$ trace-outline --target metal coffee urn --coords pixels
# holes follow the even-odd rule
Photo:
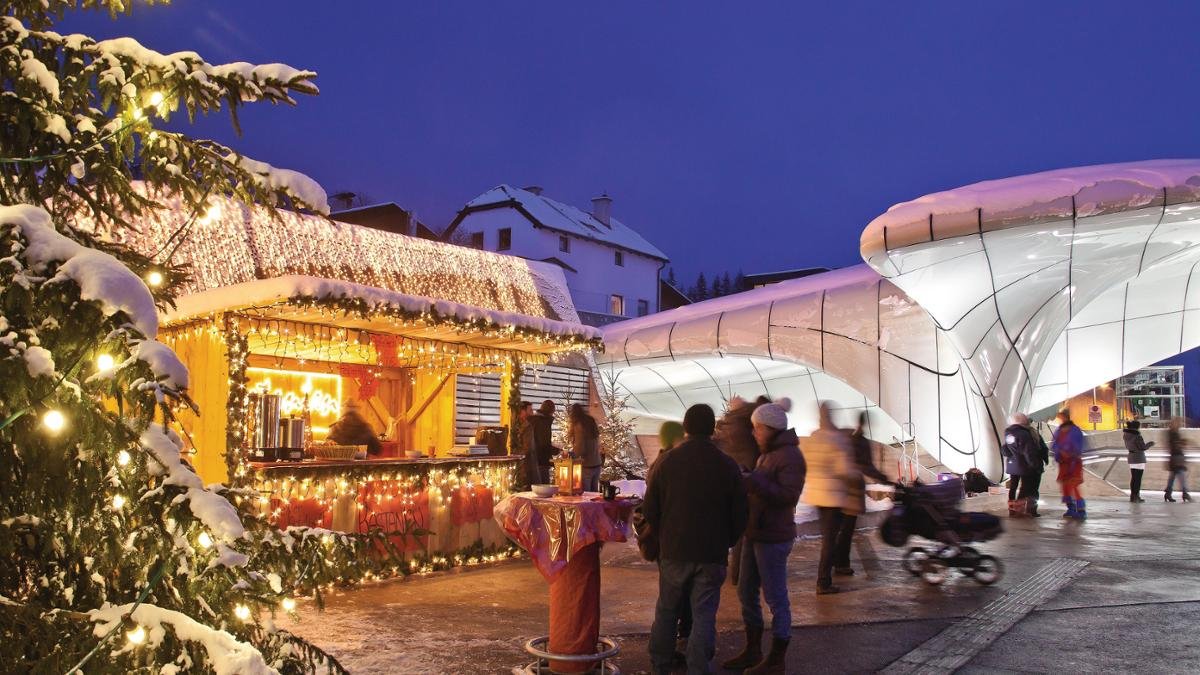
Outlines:
[[[250,413],[253,418],[252,457],[257,461],[274,461],[278,458],[276,450],[279,446],[279,434],[281,397],[276,394],[261,393],[251,395],[251,404]]]
[[[289,417],[279,421],[279,448],[277,452],[277,459],[281,461],[301,461],[303,457],[303,449],[305,434],[305,426],[303,418]]]

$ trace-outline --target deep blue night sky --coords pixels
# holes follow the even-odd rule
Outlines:
[[[245,137],[237,139],[224,118],[200,124],[195,133],[221,139],[256,158],[306,172],[332,192],[349,189],[411,208],[430,225],[445,226],[464,202],[499,182],[544,185],[549,196],[583,206],[600,190],[614,196],[614,213],[668,253],[685,282],[702,269],[765,271],[813,265],[840,266],[858,262],[858,236],[866,223],[893,203],[979,180],[1066,166],[1155,158],[1200,156],[1197,132],[1200,3],[1077,3],[926,3],[532,2],[350,2],[178,0],[168,7],[137,8],[133,17],[112,21],[100,15],[73,18],[58,27],[104,37],[131,35],[158,51],[193,49],[212,61],[284,62],[317,71],[322,95],[295,108],[254,106],[243,114]]]

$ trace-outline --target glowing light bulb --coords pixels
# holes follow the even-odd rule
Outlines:
[[[251,614],[251,610],[244,604],[240,604],[235,607],[234,614],[239,620],[246,621],[250,618]]]
[[[115,365],[115,360],[110,354],[101,354],[97,357],[96,362],[97,370],[102,373],[112,370]]]
[[[152,287],[156,287],[161,286],[164,281],[164,277],[160,271],[152,270],[145,277],[147,284]]]
[[[50,409],[42,416],[42,425],[52,434],[56,435],[64,429],[66,420],[63,414],[58,409]]]
[[[155,91],[150,95],[149,102],[152,106],[157,106],[161,105],[164,100],[164,96],[161,92]]]
[[[197,541],[200,546],[205,549],[209,548],[213,545],[213,541],[210,535],[206,532],[202,532],[198,537]]]
[[[133,630],[126,633],[129,643],[133,645],[140,645],[145,641],[146,633],[143,627],[139,625]]]
[[[281,606],[284,611],[290,612],[294,611],[296,607],[296,603],[294,599],[289,597],[285,597],[281,602]]]
[[[126,498],[122,495],[118,494],[113,496],[112,503],[112,507],[117,510],[122,509],[126,502]]]
[[[121,450],[117,456],[117,461],[118,465],[123,466],[128,465],[131,460],[130,454],[126,450]]]

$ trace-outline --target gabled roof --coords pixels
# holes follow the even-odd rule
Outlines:
[[[473,212],[508,207],[516,208],[535,225],[582,238],[588,239],[664,261],[668,260],[667,255],[615,218],[610,218],[607,226],[589,213],[575,207],[526,190],[502,184],[484,193],[467,203],[444,233],[443,237],[449,237],[465,216]]]

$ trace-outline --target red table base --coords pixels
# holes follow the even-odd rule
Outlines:
[[[565,568],[550,585],[549,652],[566,655],[595,653],[599,636],[600,608],[600,568],[599,557],[601,543],[597,542],[582,548],[572,555]],[[551,667],[555,672],[564,673],[585,672],[595,667],[594,663],[574,663],[551,661]]]

